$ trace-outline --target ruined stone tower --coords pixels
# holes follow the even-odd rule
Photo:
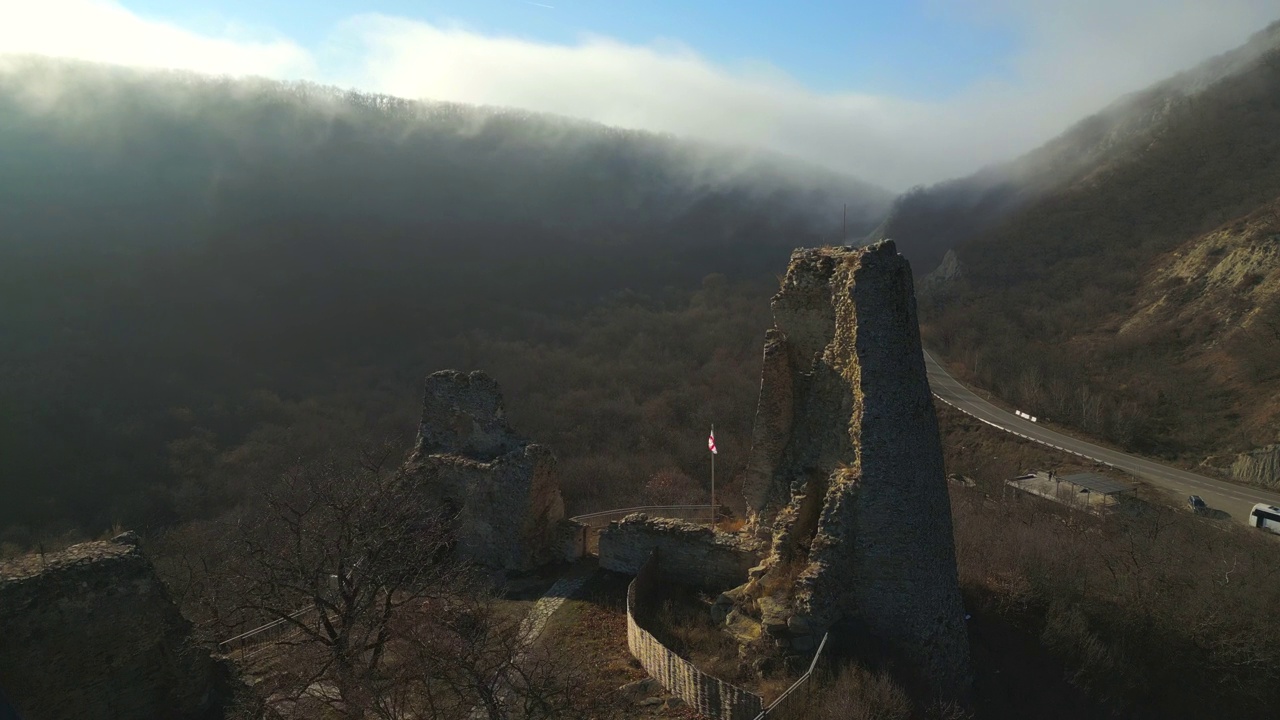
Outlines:
[[[230,702],[229,668],[193,641],[191,624],[181,616],[131,532],[109,541],[83,543],[53,554],[33,554],[0,563],[0,687],[23,716],[32,720],[149,720],[157,718],[180,720],[210,720],[223,717],[223,705]]]
[[[765,638],[802,649],[839,619],[851,620],[912,665],[926,682],[945,694],[963,694],[969,679],[968,646],[956,570],[951,518],[937,423],[924,365],[909,265],[890,240],[864,248],[826,248],[795,251],[773,307],[775,325],[766,335],[763,372],[745,494],[750,513],[749,527],[771,545],[771,552],[746,585],[728,594],[760,620]]]
[[[553,454],[547,447],[531,443],[519,437],[506,421],[501,391],[496,381],[483,372],[438,371],[427,378],[421,423],[415,446],[403,469],[406,479],[417,484],[430,499],[457,513],[458,549],[462,555],[482,565],[503,570],[527,570],[560,557],[556,527],[565,514]]]

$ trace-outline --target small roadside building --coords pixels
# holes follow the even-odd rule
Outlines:
[[[1125,495],[1136,497],[1137,485],[1106,477],[1097,473],[1085,472],[1062,475],[1052,472],[1039,471],[1006,481],[1007,486],[1079,509],[1091,512],[1101,512],[1115,505]]]

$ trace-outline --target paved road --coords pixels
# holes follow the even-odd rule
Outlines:
[[[998,428],[1037,442],[1105,464],[1129,474],[1136,475],[1152,485],[1176,495],[1177,502],[1185,502],[1186,497],[1193,494],[1200,495],[1211,508],[1227,513],[1236,521],[1247,523],[1248,514],[1255,503],[1264,503],[1280,506],[1280,494],[1255,489],[1200,475],[1067,436],[1021,418],[984,400],[962,385],[945,371],[929,353],[924,353],[931,389],[937,398],[978,419]]]

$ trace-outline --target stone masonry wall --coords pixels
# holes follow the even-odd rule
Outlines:
[[[910,268],[889,240],[864,248],[825,248],[795,251],[773,306],[775,324],[767,338],[755,438],[765,445],[752,451],[746,491],[751,527],[772,541],[769,557],[747,584],[726,595],[764,626],[766,643],[802,649],[838,620],[848,620],[887,645],[942,694],[965,696],[969,679],[969,653],[956,571],[950,510],[937,423],[924,365]],[[783,440],[772,436],[779,428],[788,432]]]
[[[794,416],[794,373],[791,356],[785,336],[777,329],[769,329],[766,334],[763,356],[761,387],[753,431],[748,467],[743,486],[743,492],[749,508],[775,507],[788,499],[773,482],[775,470],[782,459],[790,438]]]
[[[656,550],[665,577],[678,582],[717,591],[732,587],[746,581],[749,568],[758,564],[762,547],[742,537],[712,531],[709,527],[679,520],[656,518],[637,513],[612,523],[601,533],[599,543],[599,563],[601,568],[636,575]]]
[[[522,440],[506,422],[500,388],[492,378],[481,372],[440,371],[426,380],[423,414],[415,447],[401,472],[431,500],[457,513],[458,550],[467,558],[490,568],[521,571],[563,559],[565,551],[559,525],[565,514],[558,482],[556,458],[549,448]]]
[[[841,615],[858,617],[872,633],[899,648],[936,686],[956,692],[968,679],[968,645],[958,584],[950,509],[938,427],[923,358],[910,267],[888,242],[849,257],[833,285],[838,331],[832,347],[832,364],[854,391],[854,410],[847,427],[860,453],[855,467],[837,473],[828,495],[806,571],[800,581],[801,610],[816,617]],[[856,492],[843,492],[844,482],[854,483]],[[851,570],[855,581],[851,587],[845,575]]]
[[[661,579],[656,563],[651,559],[640,567],[636,577],[628,588],[627,605],[627,634],[629,650],[651,676],[702,716],[720,720],[753,720],[762,712],[763,702],[760,696],[701,672],[691,663],[665,647],[644,626],[647,608],[660,589]]]
[[[26,720],[179,720],[222,717],[216,681],[219,669],[207,651],[190,643],[188,623],[169,599],[149,563],[127,534],[116,541],[83,543],[57,553],[29,556],[0,564],[0,685]]]

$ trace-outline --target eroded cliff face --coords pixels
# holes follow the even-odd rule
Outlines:
[[[458,549],[465,557],[491,568],[516,571],[527,570],[559,558],[561,540],[555,526],[565,516],[553,454],[548,448],[522,440],[505,420],[501,391],[495,380],[481,372],[440,371],[427,378],[422,419],[416,444],[403,469],[406,478],[420,487],[424,494],[458,514]]]
[[[1238,455],[1231,467],[1231,476],[1238,481],[1271,488],[1280,487],[1280,445],[1274,444],[1255,449]]]
[[[938,429],[921,350],[910,267],[888,240],[863,249],[829,248],[795,251],[780,291],[773,300],[775,327],[769,331],[750,467],[744,490],[750,512],[748,528],[771,544],[771,552],[747,584],[728,593],[728,598],[761,621],[766,641],[802,649],[838,620],[850,620],[916,667],[923,678],[945,694],[963,694],[969,680],[969,654],[957,577],[950,511]]]
[[[219,718],[226,699],[225,669],[215,662],[208,651],[191,643],[190,626],[167,596],[149,561],[138,551],[135,538],[127,534],[113,541],[84,543],[57,553],[28,556],[0,564],[0,686],[24,717],[34,720],[133,720]]]

